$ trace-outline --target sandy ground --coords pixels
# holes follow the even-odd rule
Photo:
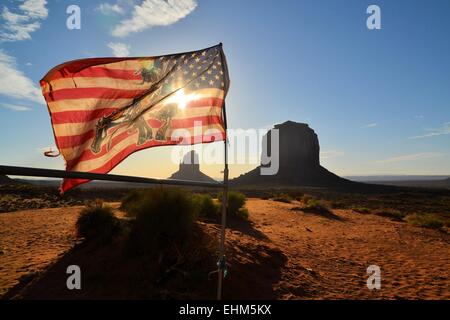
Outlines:
[[[238,253],[239,260],[247,259],[248,273],[233,274],[232,265],[229,282],[239,282],[239,277],[255,276],[255,281],[265,281],[264,276],[270,277],[270,296],[282,299],[439,299],[450,299],[450,236],[438,231],[414,227],[379,216],[361,214],[347,210],[335,210],[330,216],[289,210],[298,204],[287,204],[267,200],[249,199],[247,206],[250,212],[252,227],[242,229],[232,225],[228,232],[228,254]],[[0,296],[19,282],[21,277],[27,277],[42,270],[75,245],[74,224],[81,207],[30,210],[0,214]],[[366,285],[366,268],[373,264],[381,267],[381,290],[369,290]],[[272,248],[277,251],[268,252],[270,259],[262,260],[260,251],[258,260],[252,259],[258,249],[265,250]],[[263,273],[271,262],[270,273]],[[276,278],[273,272],[276,268]]]
[[[247,203],[256,228],[264,233],[289,258],[281,273],[281,280],[276,286],[282,299],[311,297],[309,298],[338,299],[344,298],[357,299],[450,299],[450,237],[442,232],[409,226],[405,223],[392,221],[386,218],[373,215],[364,215],[348,210],[334,210],[334,215],[326,217],[314,214],[290,210],[296,204],[288,204],[252,199]],[[381,269],[381,290],[369,290],[366,285],[368,276],[366,270],[369,265],[378,265]],[[283,294],[289,286],[300,289],[297,294],[290,292]],[[310,273],[310,277],[305,276],[304,269]]]

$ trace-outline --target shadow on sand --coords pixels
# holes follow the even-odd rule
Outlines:
[[[227,222],[227,228],[231,230],[239,231],[240,232],[256,239],[265,241],[269,241],[269,239],[265,234],[254,227],[254,223],[252,221],[233,218],[229,218]]]
[[[295,207],[290,210],[303,212],[306,214],[310,214],[325,218],[331,220],[343,222],[347,220],[346,219],[338,215],[337,215],[330,210],[326,208],[309,208]]]
[[[4,295],[1,299],[189,299],[215,299],[217,279],[215,274],[210,273],[216,269],[218,227],[210,224],[201,224],[201,231],[191,246],[184,249],[181,253],[185,258],[182,263],[174,263],[177,259],[171,254],[136,255],[130,256],[125,254],[123,241],[114,241],[108,244],[103,244],[92,241],[85,241],[77,245],[63,255],[43,272],[26,277]],[[229,273],[224,282],[224,298],[233,299],[273,299],[278,296],[273,287],[281,279],[281,269],[288,259],[282,252],[265,241],[257,240],[268,238],[260,232],[252,228],[250,224],[231,223],[239,232],[227,234],[227,259]],[[66,268],[71,265],[79,265],[81,272],[81,290],[68,290],[66,285],[69,275]]]

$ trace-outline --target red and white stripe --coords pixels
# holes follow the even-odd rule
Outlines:
[[[93,153],[90,148],[94,138],[94,130],[97,122],[101,117],[109,115],[113,111],[126,106],[149,89],[150,83],[143,83],[141,77],[136,71],[149,63],[153,58],[143,59],[134,58],[128,59],[110,58],[80,60],[58,66],[49,72],[41,82],[42,91],[47,103],[50,114],[57,147],[65,160],[67,170],[98,173],[107,173],[128,156],[139,150],[157,146],[180,144],[179,140],[173,141],[169,138],[165,141],[150,140],[141,145],[137,145],[138,131],[122,126],[118,126],[109,130],[107,137],[103,142],[99,153]],[[169,130],[183,129],[189,134],[189,138],[185,137],[181,143],[188,144],[213,142],[225,139],[225,133],[223,127],[222,110],[225,91],[218,89],[203,89],[195,91],[195,99],[188,102],[184,108],[175,114],[171,121]],[[77,179],[65,179],[61,188],[62,192],[88,181]],[[155,128],[154,134],[161,124],[157,119],[151,117],[151,111],[143,117],[150,127]],[[165,99],[151,109],[164,108]],[[110,141],[109,136],[112,131],[116,131]],[[204,134],[209,132],[214,134]]]

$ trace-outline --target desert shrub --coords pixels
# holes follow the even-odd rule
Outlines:
[[[143,190],[133,190],[129,192],[128,192],[122,200],[121,202],[120,209],[128,213],[133,211],[132,208],[135,204],[142,196]]]
[[[192,200],[196,206],[197,214],[200,217],[216,217],[219,211],[219,206],[215,203],[214,202],[213,198],[208,194],[195,194],[192,196]]]
[[[410,224],[414,226],[429,228],[434,229],[439,229],[443,227],[444,226],[444,222],[438,218],[431,214],[412,214],[407,216],[406,216],[405,220]]]
[[[248,220],[249,216],[249,212],[247,208],[242,208],[237,211],[236,216],[240,219],[244,220]]]
[[[274,201],[286,203],[291,203],[292,199],[292,197],[288,194],[283,193],[275,196],[272,200]]]
[[[364,214],[368,214],[371,213],[371,209],[370,209],[366,207],[359,206],[355,206],[350,208],[352,209],[352,210],[356,212]]]
[[[344,209],[348,208],[348,207],[347,203],[341,200],[332,200],[334,201],[330,201],[330,206],[334,209]]]
[[[95,200],[87,203],[85,207],[81,211],[77,221],[76,222],[76,231],[78,237],[83,237],[88,240],[95,239],[109,240],[120,228],[120,222],[118,218],[114,216],[112,208],[103,204],[103,202],[99,200]]]
[[[290,197],[292,201],[297,200],[295,201],[300,201],[302,197],[304,194],[304,193],[300,191],[297,191],[293,190],[295,191],[290,191],[287,193],[289,197]]]
[[[228,194],[227,212],[228,216],[233,217],[235,217],[243,219],[248,219],[248,210],[244,208],[245,202],[246,204],[246,199],[245,195],[239,192],[235,191],[229,191]],[[221,204],[222,201],[222,193],[221,191],[218,195],[218,199]]]
[[[161,238],[166,243],[183,243],[191,234],[193,230],[197,216],[197,207],[191,196],[183,190],[175,188],[155,188],[140,191],[133,205],[129,207],[127,213],[132,216],[136,217],[135,221],[130,233],[130,244],[140,251],[151,250],[156,248],[162,245]]]
[[[305,211],[310,211],[325,212],[329,212],[329,210],[323,202],[319,200],[314,198],[311,198],[307,200],[308,201],[304,204],[303,209]]]
[[[310,198],[307,202],[300,206],[296,206],[292,208],[291,209],[291,210],[296,211],[313,212],[322,213],[331,213],[331,212],[327,206],[321,201],[317,199]]]
[[[305,194],[306,195],[301,195],[303,196],[299,197],[298,201],[302,202],[303,204],[307,204],[309,200],[315,199],[313,197]]]
[[[393,219],[393,220],[402,221],[406,214],[405,214],[398,210],[392,209],[383,209],[375,211],[375,214],[383,217],[387,217]]]

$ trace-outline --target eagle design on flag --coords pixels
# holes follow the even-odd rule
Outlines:
[[[224,53],[221,44],[201,50],[176,54],[152,57],[120,58],[93,58],[71,61],[60,65],[50,70],[40,83],[48,107],[57,146],[66,163],[66,170],[99,173],[107,173],[132,153],[146,148],[167,145],[205,143],[224,140],[226,135],[222,110],[224,102],[229,86],[229,77]],[[61,193],[89,180],[80,179],[64,179],[61,188]],[[201,126],[201,136],[196,135],[195,126]],[[186,134],[180,137],[180,130]]]

